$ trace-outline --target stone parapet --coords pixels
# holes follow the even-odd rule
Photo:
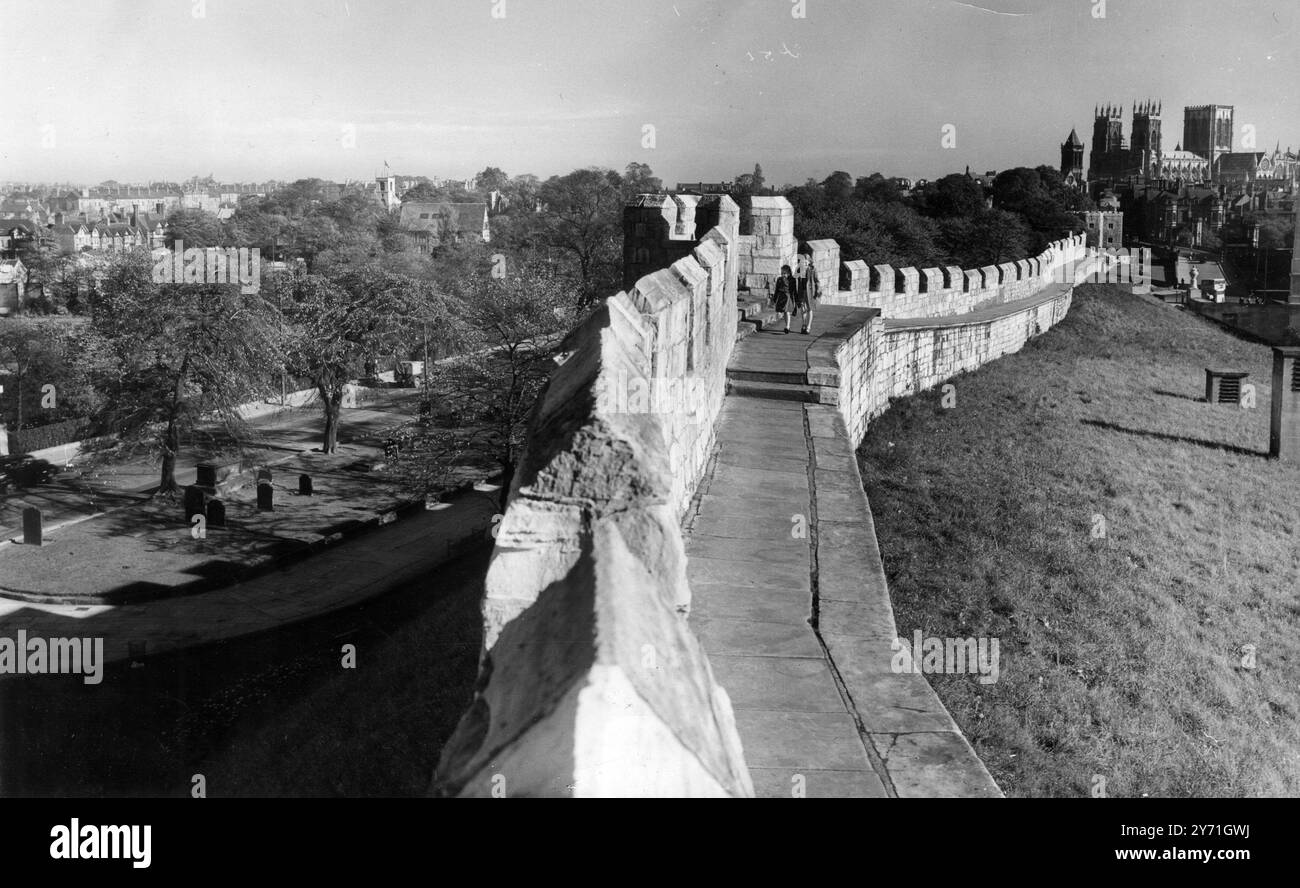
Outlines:
[[[753,791],[727,695],[717,684],[707,658],[686,623],[691,600],[679,523],[707,466],[725,388],[725,371],[735,340],[735,271],[739,212],[727,197],[715,209],[720,223],[669,266],[644,276],[627,292],[612,297],[566,338],[560,352],[568,357],[553,373],[531,417],[526,454],[517,470],[489,566],[483,603],[484,640],[478,693],[443,752],[431,790],[438,795],[487,796],[498,790],[510,796],[751,796]]]

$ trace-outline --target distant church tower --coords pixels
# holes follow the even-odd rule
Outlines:
[[[1141,172],[1144,177],[1155,178],[1159,171],[1162,151],[1161,117],[1162,103],[1149,101],[1140,105],[1134,104],[1133,131],[1131,147],[1135,155],[1133,159],[1140,164]]]
[[[1098,180],[1115,174],[1115,165],[1125,147],[1123,135],[1122,106],[1107,105],[1096,108],[1088,176],[1089,180]]]
[[[376,177],[380,200],[389,212],[401,206],[401,202],[397,194],[396,181],[395,177],[391,175],[387,175],[380,177]]]
[[[1082,188],[1084,180],[1084,145],[1078,136],[1076,130],[1073,128],[1068,138],[1061,146],[1061,171],[1066,183],[1076,188]]]

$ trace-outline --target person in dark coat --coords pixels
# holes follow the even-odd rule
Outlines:
[[[790,312],[794,305],[798,287],[798,281],[794,276],[789,265],[782,265],[781,274],[777,280],[774,295],[775,310],[782,315],[785,325],[783,333],[788,335],[791,316]]]
[[[814,306],[816,301],[820,296],[819,283],[816,272],[810,257],[806,257],[806,261],[802,266],[802,272],[796,280],[796,286],[794,292],[794,300],[795,314],[802,314],[802,334],[810,334]]]

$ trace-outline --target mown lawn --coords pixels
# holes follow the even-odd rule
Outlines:
[[[1002,672],[997,684],[981,685],[974,676],[934,675],[929,679],[1004,791],[1016,796],[1083,796],[1103,785],[1108,796],[1296,796],[1300,786],[1300,467],[1268,460],[1271,349],[1236,339],[1206,322],[1107,286],[1079,287],[1067,320],[1017,353],[955,380],[956,407],[943,410],[939,390],[899,401],[872,425],[858,455],[876,521],[900,634],[999,638]],[[1255,410],[1202,403],[1205,367],[1248,370],[1258,398]],[[1243,665],[1249,644],[1254,647],[1254,668]]]

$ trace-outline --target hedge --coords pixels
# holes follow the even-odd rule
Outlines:
[[[9,432],[9,448],[12,454],[24,454],[81,440],[91,437],[91,424],[87,418],[74,418],[60,422]]]

